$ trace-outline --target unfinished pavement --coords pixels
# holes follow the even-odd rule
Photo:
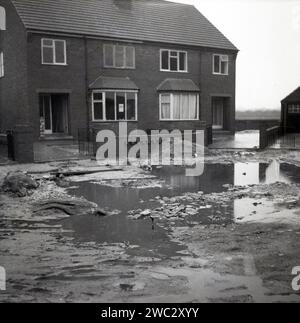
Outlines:
[[[63,188],[57,186],[55,182],[49,180],[50,172],[56,169],[73,170],[92,167],[97,167],[91,162],[84,161],[80,162],[0,167],[0,172],[2,180],[7,172],[19,169],[31,171],[33,177],[38,177],[41,183],[40,187],[29,196],[22,198],[17,198],[8,194],[1,194],[1,232],[0,263],[6,267],[8,275],[8,291],[0,294],[1,301],[53,302],[58,300],[62,302],[114,302],[152,301],[179,302],[185,301],[216,302],[299,302],[299,295],[291,289],[291,269],[299,264],[299,243],[300,225],[293,223],[250,223],[218,223],[218,219],[211,219],[211,223],[202,224],[191,215],[180,220],[155,221],[155,230],[153,231],[150,219],[131,220],[128,230],[149,232],[149,245],[140,245],[129,241],[109,242],[99,241],[100,229],[111,221],[115,226],[117,217],[122,215],[117,213],[107,218],[91,217],[95,231],[84,237],[76,235],[78,219],[69,217],[63,213],[52,211],[37,215],[32,214],[32,204],[47,199],[79,198],[70,195],[73,187]],[[150,189],[147,182],[154,183],[163,186],[161,179],[155,179],[151,173],[145,172],[139,168],[132,167],[120,172],[109,172],[76,177],[89,181],[100,182],[101,186],[117,189],[112,180],[119,184],[127,180],[126,191]],[[236,152],[212,152],[206,158],[207,163],[223,164],[254,162],[269,163],[275,159],[282,163],[298,167],[300,158],[297,152],[282,152],[276,156],[273,151],[260,153]],[[287,202],[280,206],[298,215],[299,209],[297,203],[293,205],[292,200],[299,200],[299,186],[295,183],[280,185],[273,183],[253,186],[248,188],[257,203],[265,203],[262,199],[278,200],[279,195]],[[243,187],[227,186],[224,190],[230,200],[230,190],[235,190],[233,194],[245,194]],[[76,178],[70,178],[70,185],[80,185]],[[274,196],[264,196],[268,191],[277,192]],[[197,204],[198,198],[193,199],[187,202]],[[139,206],[142,210],[144,202],[139,199]],[[174,196],[175,202],[182,195]],[[141,180],[143,185],[137,185]]]

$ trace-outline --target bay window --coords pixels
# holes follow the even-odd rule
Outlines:
[[[94,121],[137,121],[137,91],[127,91],[117,90],[105,91],[97,90],[92,93],[93,120]]]
[[[187,72],[188,68],[187,67],[187,52],[183,51],[170,50],[166,50],[162,49],[160,53],[161,57],[161,68],[160,66],[161,71],[176,72]]]
[[[199,120],[199,95],[195,93],[161,93],[160,96],[160,121],[193,120]]]

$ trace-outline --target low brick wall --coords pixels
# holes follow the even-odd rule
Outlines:
[[[22,163],[29,163],[34,162],[34,149],[33,145],[34,141],[34,137],[33,128],[29,125],[16,125],[14,129],[13,135],[14,151],[14,156],[16,161]]]
[[[0,134],[0,145],[7,145],[7,135],[5,134]]]
[[[7,138],[6,134],[0,134],[0,163],[5,161],[6,160],[8,155]]]
[[[262,128],[268,129],[269,128],[277,126],[280,126],[280,120],[276,119],[238,119],[235,124],[236,130],[236,131],[253,130],[258,130]]]

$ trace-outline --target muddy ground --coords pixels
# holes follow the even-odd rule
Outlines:
[[[33,165],[13,165],[0,167],[0,183],[8,172],[19,170],[28,172],[39,184],[38,188],[28,192],[29,196],[19,197],[12,193],[2,192],[0,196],[0,266],[5,267],[7,274],[7,291],[0,293],[0,302],[263,302],[300,302],[300,294],[292,289],[292,268],[300,265],[300,227],[299,180],[300,152],[284,151],[250,152],[216,151],[207,153],[206,164],[227,165],[253,163],[269,164],[275,161],[286,168],[290,179],[277,182],[257,182],[238,186],[226,180],[206,191],[204,182],[200,190],[187,186],[186,191],[175,188],[177,181],[169,181],[149,169],[131,167],[116,171],[112,168],[105,172],[54,180],[51,172],[76,170],[97,170],[95,163],[87,161]],[[55,209],[34,212],[37,204],[49,200],[90,200],[109,213],[105,218],[89,214],[77,217]],[[82,188],[87,182],[96,196],[86,193]],[[247,177],[247,166],[241,176]]]

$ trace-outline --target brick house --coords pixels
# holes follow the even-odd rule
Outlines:
[[[285,98],[281,101],[282,107],[282,125],[285,132],[295,133],[299,133],[300,131],[300,87],[299,87]]]
[[[0,0],[2,20],[0,27],[0,130],[14,129],[21,139],[20,159],[32,160],[32,142],[60,138],[76,138],[79,129],[118,129],[118,121],[127,120],[129,129],[207,129],[234,132],[235,124],[235,89],[237,48],[194,7],[160,0]]]

